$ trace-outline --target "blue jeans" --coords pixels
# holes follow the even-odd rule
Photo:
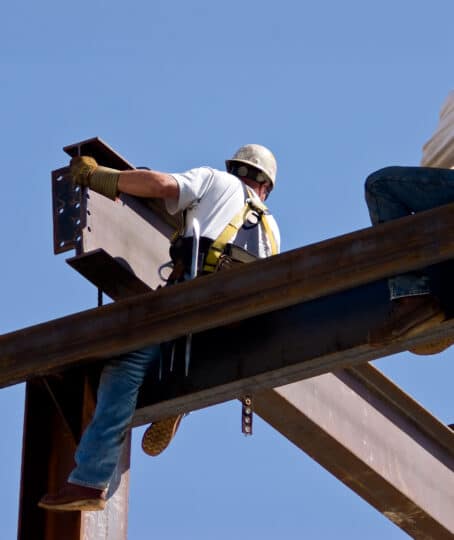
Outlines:
[[[404,167],[392,166],[374,172],[367,179],[365,184],[366,200],[371,220],[373,225],[402,217],[438,206],[454,202],[454,170],[422,167]],[[388,280],[391,299],[415,295],[427,294],[431,292],[428,275],[423,271],[416,273],[409,273],[393,277]]]
[[[75,454],[76,466],[68,478],[69,482],[84,486],[102,489],[108,487],[118,462],[121,450],[135,411],[138,393],[141,385],[152,364],[159,361],[160,355],[160,345],[154,345],[113,358],[104,367],[101,375],[97,398],[97,404],[93,418],[84,433]]]

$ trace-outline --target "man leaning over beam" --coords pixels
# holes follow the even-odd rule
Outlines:
[[[371,174],[367,179],[365,185],[366,200],[371,220],[374,225],[446,204],[454,202],[454,91],[451,91],[444,103],[440,112],[439,124],[432,138],[424,145],[421,167],[406,167],[392,166],[381,169]],[[433,293],[428,274],[424,270],[391,277],[388,281],[390,305],[387,317],[383,324],[370,332],[369,341],[372,346],[386,344],[394,339],[418,333],[445,320],[446,316],[438,298]],[[448,338],[436,342],[416,347],[410,351],[419,354],[432,354],[443,351],[454,342]]]
[[[250,256],[244,250],[257,257],[265,257],[278,253],[280,245],[279,228],[264,203],[276,183],[276,161],[271,151],[261,145],[251,144],[240,148],[226,164],[227,172],[205,167],[196,168],[183,173],[171,174],[150,170],[119,171],[99,166],[93,158],[84,156],[71,159],[70,172],[75,183],[89,188],[113,200],[121,193],[147,198],[160,198],[164,200],[168,211],[173,214],[185,210],[185,226],[171,250],[174,267],[171,277],[173,282],[183,281],[188,275],[191,258],[193,222],[198,221],[200,229],[201,274],[218,270],[221,266],[243,261]],[[135,411],[139,389],[147,373],[162,358],[160,345],[154,345],[113,358],[105,364],[101,375],[94,416],[83,434],[75,454],[76,466],[63,487],[55,494],[47,494],[39,501],[39,506],[51,510],[101,510],[105,507],[107,490],[120,456],[121,448]],[[181,415],[154,423],[145,432],[142,443],[143,450],[150,455],[157,455],[170,443],[181,421]]]

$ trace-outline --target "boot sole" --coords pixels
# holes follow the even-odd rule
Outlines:
[[[142,450],[148,455],[155,457],[164,451],[170,443],[175,435],[181,421],[183,415],[180,415],[172,417],[154,423],[147,429],[142,438]]]
[[[395,340],[405,337],[410,337],[418,334],[442,322],[447,318],[443,311],[438,311],[440,312],[433,313],[415,324],[411,327],[398,333],[385,336],[375,335],[371,332],[369,335],[369,344],[372,346],[386,345]]]
[[[39,502],[38,505],[40,507],[48,510],[69,511],[99,511],[104,510],[106,505],[106,501],[95,499],[86,499],[84,500],[77,500],[63,503],[51,504],[52,503]]]
[[[454,344],[454,340],[451,338],[440,338],[438,341],[430,342],[426,344],[416,346],[408,349],[408,351],[418,355],[430,355],[442,352]],[[421,325],[413,329],[405,335],[410,336],[415,335],[433,326],[442,322],[446,319],[445,315],[443,313],[433,318]]]
[[[442,338],[435,342],[431,342],[423,345],[419,345],[407,350],[410,352],[417,355],[431,355],[440,353],[444,351],[454,344],[454,340],[449,338]]]
[[[419,323],[408,330],[398,337],[410,337],[418,334],[442,322],[446,319],[446,315],[442,312],[438,312],[427,319]]]

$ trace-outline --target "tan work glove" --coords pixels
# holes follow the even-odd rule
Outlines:
[[[113,200],[118,196],[118,180],[120,175],[120,171],[101,166],[99,166],[94,158],[87,156],[78,156],[71,159],[70,166],[70,174],[74,183],[91,189]]]

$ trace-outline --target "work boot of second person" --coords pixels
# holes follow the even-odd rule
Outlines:
[[[434,325],[443,321],[446,317],[444,312],[441,307],[439,301],[432,295],[421,295],[404,297],[391,301],[391,308],[384,323],[376,329],[372,329],[369,334],[369,343],[373,346],[385,345],[395,339],[415,334],[421,332]]]
[[[166,449],[172,440],[176,433],[183,415],[179,415],[171,417],[156,422],[150,425],[145,432],[142,439],[142,448],[145,453],[151,456],[157,456]]]

